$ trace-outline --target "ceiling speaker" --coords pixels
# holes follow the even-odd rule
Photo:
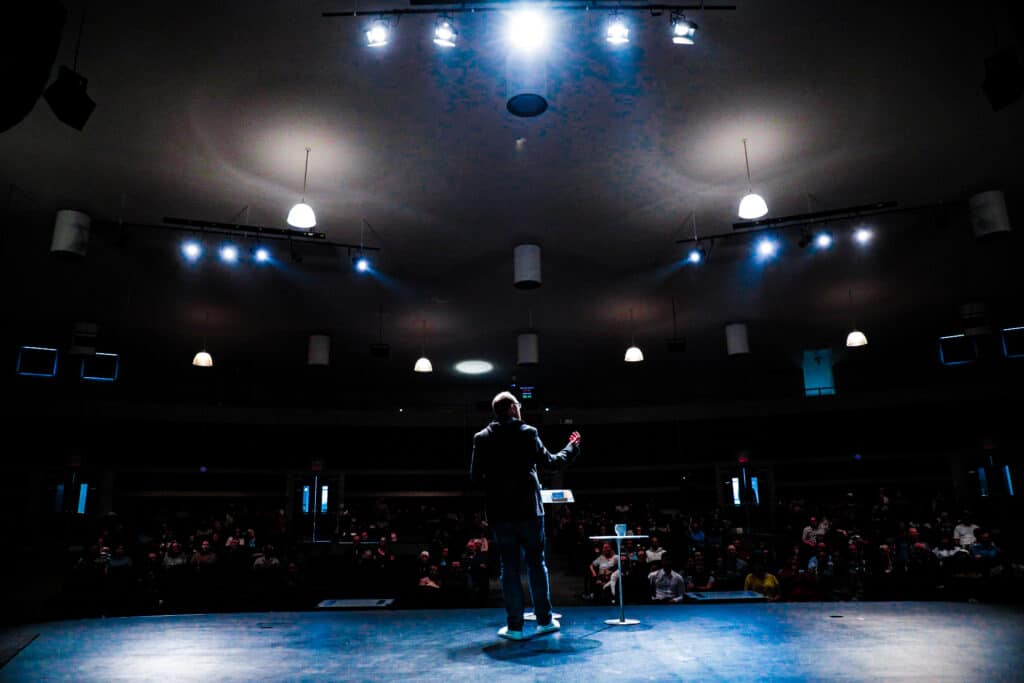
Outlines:
[[[87,79],[83,76],[65,66],[61,66],[56,81],[46,89],[44,96],[57,118],[66,124],[81,131],[95,108],[95,102],[86,94]]]

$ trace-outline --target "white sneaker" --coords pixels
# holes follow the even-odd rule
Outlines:
[[[511,630],[506,626],[499,628],[498,635],[503,638],[515,641],[525,640],[526,638],[522,630]]]
[[[536,635],[538,636],[559,631],[560,629],[560,624],[557,619],[552,618],[551,623],[544,625],[539,625],[536,630]]]

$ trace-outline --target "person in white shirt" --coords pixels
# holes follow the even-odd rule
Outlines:
[[[664,603],[681,603],[684,595],[686,582],[682,575],[672,570],[671,557],[666,553],[660,557],[661,569],[650,573],[648,577],[652,601]]]
[[[610,590],[614,596],[615,589],[613,579],[618,577],[614,573],[619,569],[619,557],[615,552],[610,543],[603,543],[601,554],[590,564],[589,568],[592,584],[595,589],[601,588]]]
[[[648,563],[658,562],[662,560],[663,555],[666,551],[661,547],[658,536],[651,536],[650,541],[650,547],[646,551],[646,558]]]
[[[973,523],[969,517],[964,517],[953,530],[954,539],[961,547],[968,548],[976,542],[975,531],[980,527]]]

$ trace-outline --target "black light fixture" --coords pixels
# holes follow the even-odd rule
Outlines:
[[[59,120],[76,129],[81,131],[94,110],[96,105],[86,92],[88,80],[77,71],[77,63],[86,13],[83,9],[74,56],[73,65],[71,69],[62,65],[59,69],[57,79],[44,91],[44,97]]]

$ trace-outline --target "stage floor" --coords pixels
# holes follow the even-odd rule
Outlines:
[[[0,670],[0,680],[218,680],[485,680],[607,681],[648,680],[858,680],[903,678],[968,681],[1024,680],[1024,613],[1020,609],[976,604],[928,603],[805,603],[629,607],[626,616],[641,619],[641,625],[624,627],[606,626],[604,619],[618,616],[614,607],[565,608],[561,633],[517,644],[495,636],[505,617],[500,610],[328,612],[187,615],[56,622],[12,629],[3,636],[29,643]]]

